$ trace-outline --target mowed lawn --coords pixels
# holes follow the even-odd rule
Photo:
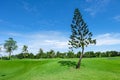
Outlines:
[[[113,58],[83,58],[81,68],[80,70],[76,69],[75,68],[75,64],[77,63],[78,59],[43,59],[37,60],[33,59],[33,60],[28,59],[24,60],[0,60],[0,80],[120,80],[120,57],[115,57]]]

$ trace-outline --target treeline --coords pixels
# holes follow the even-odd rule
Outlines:
[[[47,52],[44,52],[41,48],[38,53],[36,55],[32,53],[27,53],[29,52],[25,53],[22,53],[10,56],[13,58],[24,59],[24,58],[33,59],[49,58],[79,58],[79,57],[81,53],[82,52],[75,53],[71,51],[66,52],[62,53],[58,51],[56,52],[53,50],[51,50]],[[114,51],[99,52],[88,51],[90,52],[85,52],[83,56],[85,58],[101,57],[111,57],[120,56],[120,52]],[[3,57],[3,59],[6,59],[6,57]]]

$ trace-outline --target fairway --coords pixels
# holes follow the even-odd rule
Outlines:
[[[81,68],[80,70],[76,69],[78,70],[75,69],[75,65],[78,60],[79,59],[43,59],[37,60],[33,59],[33,60],[28,59],[24,60],[0,60],[0,80],[120,80],[120,57],[117,57],[113,58],[83,58]]]

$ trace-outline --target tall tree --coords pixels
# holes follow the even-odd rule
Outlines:
[[[55,56],[55,51],[51,49],[51,50],[47,52],[47,58],[54,58]]]
[[[12,39],[14,38],[8,38],[10,39],[6,40],[5,39],[4,48],[7,50],[5,51],[9,53],[9,59],[11,59],[11,53],[15,50],[16,50],[18,46],[17,47],[17,42]]]
[[[22,51],[24,58],[27,56],[28,56],[28,46],[27,45],[23,45]]]
[[[44,53],[42,48],[40,48],[38,54],[35,56],[38,58],[43,58],[44,57]]]
[[[81,54],[79,58],[78,64],[76,66],[77,69],[81,68],[80,67],[81,62],[84,52],[84,48],[88,46],[90,44],[95,44],[96,42],[95,38],[93,41],[92,38],[92,34],[89,30],[87,25],[84,21],[80,12],[79,9],[75,9],[74,14],[73,21],[72,19],[71,29],[72,33],[70,37],[69,44],[70,46],[71,44],[70,48],[81,48],[82,52],[81,50]]]

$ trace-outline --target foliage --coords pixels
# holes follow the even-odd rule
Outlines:
[[[49,50],[51,51],[47,52],[47,58],[54,58],[55,57],[55,53],[54,50]]]
[[[12,39],[14,38],[9,38],[9,39],[5,41],[4,46],[4,48],[7,50],[5,51],[9,53],[9,60],[11,57],[11,53],[15,50],[16,50],[18,46],[16,44],[17,42]]]
[[[38,54],[36,56],[37,59],[45,57],[45,55],[42,49],[43,48],[40,48]]]
[[[56,53],[56,58],[66,58],[67,57],[66,53],[62,53],[58,51]]]
[[[91,57],[95,57],[95,53],[92,51],[88,51],[90,52],[85,52],[84,57],[91,58]]]
[[[29,54],[28,51],[28,46],[27,45],[23,45],[22,52],[24,58],[27,58]]]
[[[70,58],[74,58],[74,52],[70,51],[67,53],[67,57]]]
[[[92,32],[90,32],[87,25],[83,19],[81,14],[79,10],[80,9],[75,9],[74,14],[74,15],[71,26],[72,34],[71,34],[69,42],[70,48],[81,48],[82,49],[80,57],[77,65],[76,68],[80,68],[81,61],[84,53],[84,48],[88,46],[90,44],[95,44],[96,42],[95,38],[93,41],[92,36]]]

